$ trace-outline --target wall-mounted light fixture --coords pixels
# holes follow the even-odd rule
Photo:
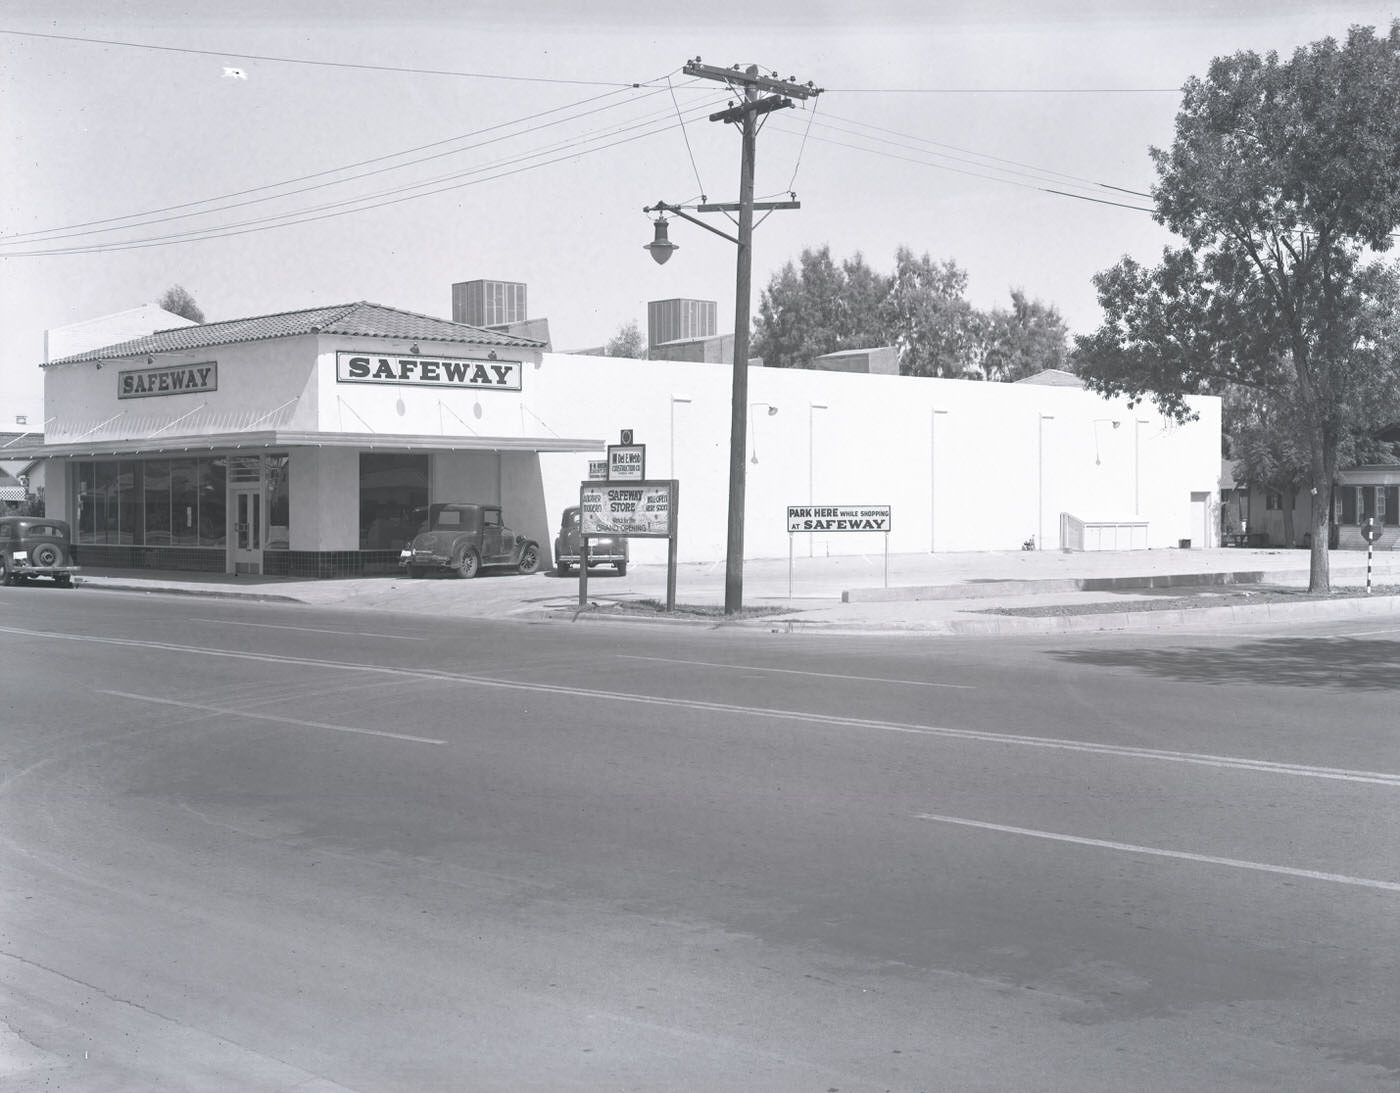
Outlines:
[[[1097,428],[1098,424],[1105,423],[1111,424],[1112,428],[1116,431],[1120,426],[1122,421],[1115,419],[1094,419],[1093,424],[1095,451],[1095,461],[1096,465],[1101,465],[1099,445],[1099,436]]]
[[[692,403],[692,399],[671,395],[670,400],[670,419],[668,475],[672,478],[676,478],[675,469],[675,408],[677,404],[688,405]]]
[[[775,416],[778,412],[778,408],[774,405],[763,402],[749,403],[750,415],[752,420],[752,411],[761,406],[766,407],[768,417]],[[750,431],[753,435],[752,438],[752,454],[751,463],[756,464],[759,462],[756,450],[756,429],[751,419],[750,426]]]
[[[414,355],[418,355],[420,352],[420,348],[417,342],[413,342],[409,348],[409,352]]]

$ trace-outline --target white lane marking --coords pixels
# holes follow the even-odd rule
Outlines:
[[[669,664],[717,668],[737,671],[794,675],[865,682],[896,684],[900,685],[960,689],[976,689],[973,685],[861,676],[778,668],[743,665],[622,654],[618,654],[619,659],[638,660]]]
[[[1387,881],[1202,854],[1096,839],[931,813],[916,813],[915,817],[919,819],[1093,847],[1237,868],[1382,890],[1400,892],[1400,882]]]
[[[239,626],[246,627],[353,637],[379,638],[397,640],[426,640],[420,635],[387,634],[357,631],[288,626],[210,618],[195,618],[190,621],[208,623],[223,626]]]
[[[211,713],[252,720],[291,725],[299,727],[325,729],[338,732],[379,737],[409,742],[439,745],[447,744],[446,740],[422,737],[405,734],[359,728],[250,711],[245,709],[223,707],[113,690],[100,690],[95,693],[141,702],[168,706],[206,713]]]
[[[1328,637],[1335,638],[1350,638],[1375,636],[1400,633],[1400,628],[1387,628],[1387,629],[1353,632],[1348,632],[1328,635]]]
[[[834,726],[871,729],[886,732],[967,740],[1002,745],[1014,745],[1288,775],[1400,787],[1400,773],[1331,768],[1224,756],[932,726],[922,726],[801,711],[756,707],[491,678],[424,668],[402,668],[373,663],[330,661],[279,655],[69,633],[36,631],[0,626],[0,632],[35,638],[159,650],[173,653],[353,672],[360,675],[369,673],[579,698],[603,700]]]

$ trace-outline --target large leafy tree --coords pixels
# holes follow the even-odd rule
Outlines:
[[[888,280],[870,269],[860,254],[837,265],[827,245],[816,249],[804,249],[797,264],[788,261],[761,295],[752,348],[771,367],[807,367],[816,356],[845,349],[874,347],[881,344],[876,306],[887,290]]]
[[[893,275],[874,271],[859,254],[837,264],[826,246],[804,250],[798,263],[786,263],[762,294],[754,332],[754,351],[771,367],[808,367],[817,356],[842,350],[893,346],[898,350],[902,375],[1016,380],[1049,367],[1067,367],[1068,332],[1056,309],[1013,290],[1010,310],[979,311],[966,300],[967,275],[954,261],[936,261],[902,246],[898,251]]]
[[[887,344],[894,344],[899,354],[901,375],[980,378],[987,328],[987,319],[966,300],[967,273],[950,260],[938,263],[925,254],[917,257],[907,247],[898,248],[894,278],[879,310]]]
[[[1185,240],[1185,247],[1165,250],[1161,264],[1150,270],[1127,258],[1094,278],[1105,319],[1098,331],[1077,341],[1076,368],[1101,393],[1152,399],[1164,413],[1189,418],[1188,396],[1237,386],[1272,395],[1307,449],[1308,483],[1319,501],[1312,512],[1310,588],[1325,591],[1330,585],[1326,504],[1347,436],[1382,423],[1377,414],[1400,380],[1393,326],[1397,298],[1395,270],[1376,261],[1400,223],[1400,110],[1395,109],[1395,89],[1400,86],[1400,25],[1397,21],[1383,38],[1370,28],[1353,28],[1343,45],[1329,38],[1298,50],[1287,60],[1244,51],[1212,62],[1207,77],[1186,82],[1171,148],[1150,150],[1157,170],[1156,218]]]
[[[1069,362],[1069,332],[1065,322],[1055,307],[1027,297],[1022,290],[1012,289],[1010,310],[995,308],[986,316],[988,329],[983,368],[987,379],[1013,383],[1048,368],[1067,369]]]

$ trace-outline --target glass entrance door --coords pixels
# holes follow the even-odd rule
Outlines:
[[[233,519],[232,558],[235,573],[262,574],[264,536],[263,523],[263,499],[260,489],[240,487],[233,490],[231,511]]]

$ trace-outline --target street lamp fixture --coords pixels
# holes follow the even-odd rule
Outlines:
[[[652,242],[644,245],[644,249],[649,251],[654,261],[659,265],[664,265],[669,259],[674,251],[679,249],[678,245],[670,241],[668,235],[668,226],[669,222],[665,217],[659,215],[654,223],[655,236]]]

